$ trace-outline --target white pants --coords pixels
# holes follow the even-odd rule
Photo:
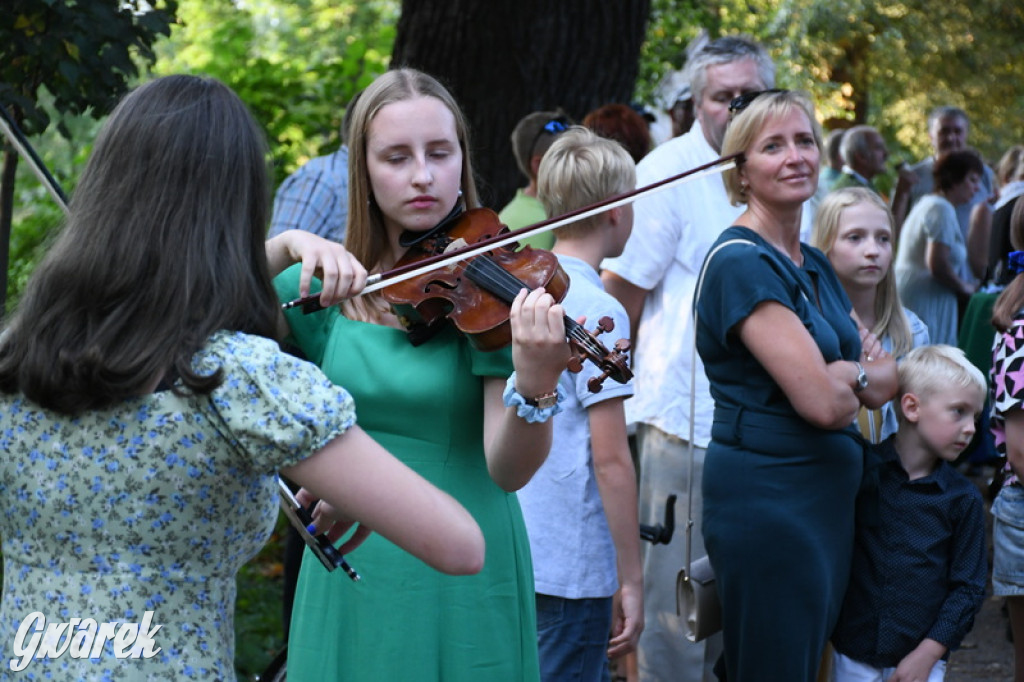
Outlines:
[[[638,643],[638,673],[641,682],[718,682],[712,670],[722,650],[722,635],[718,633],[699,643],[690,643],[685,636],[685,623],[676,612],[676,578],[685,561],[685,527],[689,491],[687,448],[686,442],[649,425],[638,423],[636,443],[640,461],[639,518],[641,523],[655,525],[663,522],[667,495],[674,493],[678,496],[675,506],[676,529],[669,545],[641,543],[644,577],[645,628]],[[702,507],[701,486],[705,448],[694,448],[694,462],[692,556],[693,561],[706,555],[701,529]]]
[[[880,669],[854,660],[835,651],[833,661],[833,682],[886,682],[895,671],[894,667]],[[928,682],[943,682],[945,674],[946,660],[940,660],[933,666],[928,678]]]

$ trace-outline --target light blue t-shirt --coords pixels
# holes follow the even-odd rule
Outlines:
[[[605,400],[633,395],[632,382],[621,384],[610,378],[606,379],[600,392],[592,393],[587,386],[588,378],[602,374],[593,362],[586,362],[578,375],[565,370],[560,379],[560,386],[568,397],[562,404],[562,412],[554,417],[552,447],[548,458],[531,480],[518,494],[527,528],[533,560],[536,593],[570,599],[611,597],[618,588],[616,555],[594,472],[587,408]],[[605,291],[597,272],[581,259],[559,255],[559,262],[570,278],[570,286],[562,303],[567,315],[574,319],[586,314],[588,330],[595,328],[599,317],[608,316],[614,321],[614,329],[598,338],[608,348],[621,338],[630,338],[628,315],[620,303]]]

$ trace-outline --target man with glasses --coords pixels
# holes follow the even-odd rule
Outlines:
[[[513,152],[519,169],[528,180],[528,185],[517,190],[516,197],[499,212],[499,219],[513,231],[542,221],[547,217],[543,206],[537,198],[537,173],[542,157],[561,133],[568,129],[572,122],[565,113],[560,111],[540,111],[529,114],[520,120],[511,134]],[[549,250],[554,242],[554,232],[549,232],[521,239],[522,244]]]
[[[640,523],[659,524],[669,493],[678,495],[677,511],[688,509],[688,476],[687,442],[690,438],[691,357],[694,339],[692,304],[698,273],[709,248],[720,233],[730,225],[743,209],[731,206],[720,174],[711,174],[635,201],[634,229],[621,256],[603,262],[605,288],[624,304],[635,332],[634,354],[636,393],[625,405],[628,422],[636,425],[636,442],[640,463]],[[689,59],[686,68],[697,119],[688,132],[656,147],[637,165],[638,186],[644,186],[718,159],[733,99],[774,86],[775,67],[764,48],[745,37],[723,37],[706,44]],[[685,534],[680,530],[668,546],[650,545],[643,547],[646,625],[637,649],[640,681],[709,682],[716,679],[711,670],[721,650],[721,634],[692,645],[684,635],[685,623],[676,615],[675,580],[685,558]],[[694,415],[693,560],[705,556],[701,527],[701,481],[705,449],[709,443],[713,409],[706,376],[697,357]]]

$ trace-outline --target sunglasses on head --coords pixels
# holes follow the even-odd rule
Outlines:
[[[530,147],[531,153],[535,149],[538,142],[543,134],[557,135],[565,131],[570,127],[567,119],[563,117],[558,117],[550,120],[538,131],[533,140]]]
[[[786,90],[780,89],[768,89],[764,90],[746,92],[735,98],[729,103],[728,111],[730,116],[734,116],[745,109],[756,99],[762,95],[786,92]]]

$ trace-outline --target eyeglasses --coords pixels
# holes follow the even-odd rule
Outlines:
[[[548,121],[536,134],[530,146],[531,156],[538,142],[543,134],[557,135],[569,129],[569,123],[567,119],[563,117],[558,117]]]
[[[769,89],[765,90],[746,92],[735,98],[730,103],[728,109],[730,117],[734,116],[745,109],[756,99],[762,95],[786,92],[786,90],[780,89]]]

